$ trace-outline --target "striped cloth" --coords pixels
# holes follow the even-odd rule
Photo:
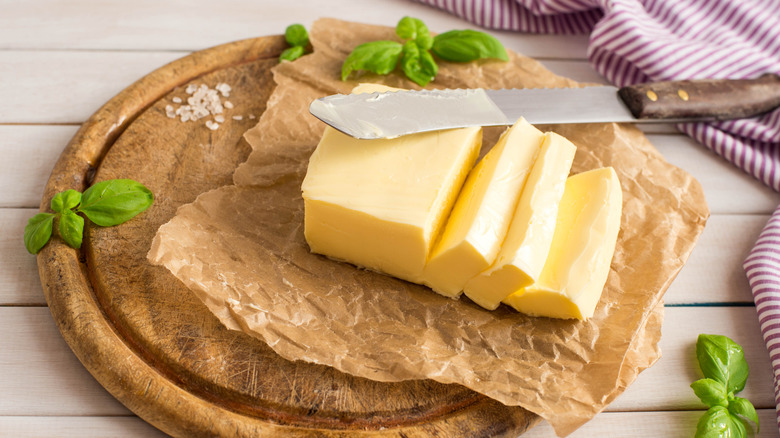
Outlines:
[[[417,0],[449,11],[483,27],[533,33],[590,34],[588,57],[595,69],[615,85],[622,86],[651,81],[709,78],[752,78],[764,73],[780,73],[780,0],[432,0]],[[714,123],[690,123],[677,125],[680,130],[775,190],[780,191],[780,109],[757,118]],[[744,265],[752,290],[762,333],[768,348],[775,378],[775,392],[780,430],[780,206],[763,231]]]

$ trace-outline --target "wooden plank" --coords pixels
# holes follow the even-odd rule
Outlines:
[[[0,93],[15,104],[0,107],[0,123],[64,123],[81,124],[105,102],[133,82],[151,71],[185,55],[181,52],[67,51],[13,51],[0,51],[0,77],[5,78],[0,84]],[[544,64],[553,71],[582,82],[604,82],[599,74],[585,61],[545,60]],[[57,75],[50,74],[52,64],[57,66]]]
[[[23,238],[23,231],[29,217],[37,213],[37,209],[8,209],[2,208],[0,212],[0,230],[4,230],[0,237],[0,263],[3,267],[0,271],[0,305],[17,304],[45,305],[45,301],[37,269],[36,257],[28,253],[24,247]]]
[[[668,305],[715,303],[752,303],[752,295],[741,265],[746,255],[752,247],[759,233],[768,219],[769,215],[712,215],[690,258],[663,298]],[[23,230],[27,220],[37,212],[35,208],[16,209],[0,207],[0,229],[7,231],[0,236],[0,257],[6,269],[0,270],[0,305],[17,304],[46,305],[40,284],[35,258],[27,253],[22,242]]]
[[[397,0],[374,0],[368,8],[363,0],[343,0],[329,4],[325,12],[320,0],[299,0],[292,4],[268,2],[245,2],[241,0],[225,0],[216,5],[213,1],[192,0],[185,3],[148,0],[135,1],[132,8],[126,8],[118,15],[115,6],[109,3],[80,2],[76,0],[48,0],[33,2],[9,2],[0,16],[0,49],[81,49],[170,50],[193,51],[236,40],[283,33],[286,26],[294,22],[302,23],[309,28],[314,21],[323,16],[336,17],[346,20],[393,26],[405,15],[422,18],[433,32],[478,27],[458,17],[415,2],[404,2],[400,8]],[[584,59],[588,40],[587,35],[565,36],[524,34],[513,32],[488,31],[496,36],[509,48],[533,57]],[[279,16],[289,17],[280,21]]]
[[[61,438],[97,438],[109,436],[120,436],[124,438],[160,438],[168,436],[136,417],[103,417],[91,416],[69,417],[50,417],[8,416],[0,418],[0,432],[19,438],[48,438],[54,436]],[[600,414],[569,436],[570,438],[613,437],[652,438],[693,436],[697,422],[703,411],[673,411],[669,412],[606,412]],[[772,427],[775,422],[775,411],[771,409],[761,409],[757,411],[761,428],[754,438],[778,438],[777,429]],[[557,436],[547,422],[543,422],[521,436],[524,438],[551,438]]]
[[[719,213],[756,214],[771,214],[780,203],[780,195],[753,177],[686,136],[678,135],[649,135],[648,139],[664,156],[668,161],[693,175],[703,186],[711,212],[715,214]]]
[[[25,208],[38,208],[41,201],[44,186],[58,157],[69,141],[77,131],[78,126],[26,125],[0,125],[0,136],[3,140],[0,144],[0,154],[3,158],[0,162],[0,187],[8,188],[0,198],[0,207]]]
[[[48,309],[39,307],[0,307],[0,362],[0,386],[5,391],[0,400],[0,415],[130,415],[130,411],[125,408],[94,380],[70,350],[59,333]]]
[[[710,217],[704,230],[688,261],[670,287],[664,298],[666,304],[687,304],[744,302],[753,303],[752,294],[742,265],[743,261],[753,246],[760,232],[770,217],[769,215],[730,215],[718,214]]]
[[[673,411],[671,412],[607,412],[599,414],[592,420],[570,435],[569,438],[615,437],[647,438],[670,437],[694,437],[698,420],[704,411]],[[757,411],[761,428],[759,433],[754,435],[755,438],[778,438],[778,429],[774,426],[776,422],[776,413],[774,409],[762,409]],[[557,436],[547,422],[543,422],[523,435],[522,438],[549,438]]]
[[[780,195],[749,175],[685,136],[648,134],[648,138],[670,162],[692,174],[700,181],[708,198],[708,203],[713,214],[770,214],[780,203]],[[0,144],[0,151],[11,155],[12,159],[6,160],[0,166],[3,185],[19,188],[0,199],[0,206],[13,207],[32,207],[38,204],[42,186],[47,178],[54,162],[76,128],[69,126],[14,126],[0,126],[0,134],[9,141]],[[67,99],[63,98],[61,102],[51,104],[48,115],[28,113],[29,118],[56,118],[58,110],[67,108]],[[92,103],[84,106],[78,120],[86,118],[103,103],[102,99],[111,96],[102,96],[98,99],[88,98]],[[0,70],[4,54],[0,51]],[[125,54],[113,53],[121,58]],[[5,90],[13,95],[14,90]],[[7,111],[0,107],[0,113]],[[6,86],[0,81],[0,87]],[[117,89],[122,85],[115,84]]]
[[[92,415],[127,415],[128,411],[104,390],[80,364],[59,335],[47,309],[36,307],[0,307],[0,352],[0,387],[4,388],[4,396],[0,401],[0,415]],[[611,411],[694,410],[703,408],[689,387],[690,383],[700,378],[694,354],[695,338],[700,333],[714,333],[727,335],[742,345],[750,367],[750,375],[746,388],[740,395],[751,400],[758,408],[773,408],[772,379],[767,351],[760,335],[754,309],[747,307],[684,307],[666,309],[661,346],[664,355],[657,364],[642,373],[634,384],[606,410]]]
[[[0,416],[0,434],[11,437],[24,438],[47,438],[51,437],[68,438],[93,438],[112,437],[135,438],[163,438],[168,436],[136,416],[74,416],[70,417],[54,416]]]
[[[0,83],[0,93],[14,105],[0,105],[0,123],[81,123],[112,97],[138,79],[155,69],[186,54],[174,52],[150,52],[28,51],[0,51],[0,77],[5,78]],[[51,71],[56,68],[56,75]]]
[[[762,339],[754,307],[706,307],[666,307],[660,345],[663,356],[655,365],[641,373],[635,382],[606,409],[610,411],[685,410],[702,409],[702,405],[688,385],[702,377],[695,356],[695,345],[697,337],[700,333],[726,335],[743,347],[750,371],[746,387],[739,395],[750,400],[757,408],[774,408],[773,377],[767,349]]]

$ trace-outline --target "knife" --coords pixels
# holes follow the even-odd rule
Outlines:
[[[531,124],[622,122],[675,122],[701,120],[722,120],[753,117],[769,111],[780,106],[780,75],[766,74],[754,79],[713,79],[658,82],[625,87],[597,86],[580,88],[510,89],[462,89],[403,91],[364,94],[334,95],[315,100],[310,105],[311,114],[343,133],[362,139],[390,138],[418,132],[473,126],[512,125],[522,116]]]

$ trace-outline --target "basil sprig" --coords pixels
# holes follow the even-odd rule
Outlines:
[[[485,33],[473,30],[454,30],[432,37],[426,25],[419,19],[407,16],[400,20],[395,28],[396,34],[405,42],[389,41],[385,40],[365,43],[358,46],[349,54],[342,65],[341,78],[345,81],[352,72],[361,70],[383,75],[387,74],[395,70],[399,62],[405,75],[420,86],[424,86],[434,79],[438,72],[438,67],[433,55],[443,60],[457,62],[469,62],[481,59],[498,59],[507,62],[508,56],[502,44],[495,38]]]
[[[734,395],[744,389],[749,371],[742,347],[726,336],[701,334],[697,339],[696,354],[701,369],[705,378],[692,382],[691,387],[694,392],[709,408],[697,423],[696,438],[711,438],[724,436],[737,437],[747,437],[747,428],[745,420],[749,420],[756,424],[756,431],[759,427],[758,417],[754,407],[747,399],[738,397]]]
[[[290,47],[284,50],[279,57],[280,62],[283,61],[293,61],[306,53],[306,50],[309,44],[309,38],[308,33],[303,25],[299,24],[292,24],[285,29],[285,39]]]
[[[115,179],[100,182],[87,189],[83,194],[75,190],[68,190],[58,193],[52,198],[51,207],[55,213],[40,213],[30,218],[24,232],[24,241],[26,249],[32,254],[37,254],[50,239],[53,232],[53,223],[57,218],[59,235],[72,248],[80,248],[83,240],[84,219],[80,213],[99,226],[113,226],[126,222],[148,208],[153,202],[153,193],[140,183],[129,179]]]

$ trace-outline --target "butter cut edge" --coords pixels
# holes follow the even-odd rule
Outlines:
[[[491,264],[499,252],[509,227],[518,202],[540,148],[543,133],[521,118],[516,123],[503,132],[498,141],[470,172],[458,196],[440,237],[434,245],[423,273],[422,282],[440,294],[453,298],[459,296],[466,282]]]
[[[586,320],[593,316],[607,280],[618,237],[622,212],[622,191],[618,177],[613,168],[607,167],[581,173],[568,178],[561,203],[551,250],[538,281],[532,285],[516,291],[502,301],[518,311],[529,315],[568,319]]]
[[[493,310],[499,306],[502,300],[511,294],[536,282],[540,275],[551,247],[557,220],[559,204],[563,195],[566,183],[577,147],[564,137],[552,132],[546,132],[541,139],[541,146],[513,214],[507,233],[497,257],[489,267],[473,277],[464,286],[465,293],[470,299],[486,309]]]
[[[312,252],[419,284],[432,245],[451,209],[468,173],[476,162],[482,142],[482,127],[473,127],[414,134],[393,139],[359,140],[327,127],[312,155],[301,188],[304,201],[304,236]],[[362,84],[354,88],[355,93],[364,93],[393,90],[380,84]]]

